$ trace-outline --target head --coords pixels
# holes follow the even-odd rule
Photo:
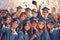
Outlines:
[[[29,23],[25,23],[23,26],[25,31],[29,31],[30,29],[30,24]]]
[[[17,20],[13,20],[12,22],[12,26],[14,29],[18,28],[19,22]]]
[[[7,15],[6,12],[2,11],[4,12],[1,12],[1,16],[4,17]]]
[[[40,30],[45,31],[46,29],[46,23],[43,21],[39,21],[38,24],[38,28],[39,32]]]
[[[5,23],[6,21],[6,25],[7,24],[11,23],[11,17],[7,17]]]
[[[51,13],[55,13],[56,12],[56,8],[54,6],[51,10]]]
[[[42,9],[42,14],[45,15],[49,14],[48,13],[49,8],[45,7]]]
[[[33,9],[31,14],[32,14],[33,17],[36,17],[37,15],[37,10],[35,9]]]
[[[57,20],[59,19],[59,14],[54,14],[53,17],[56,21]]]
[[[26,8],[25,10],[25,14],[28,15],[29,15],[29,14],[31,10],[30,8]]]
[[[21,20],[25,20],[26,19],[26,15],[24,11],[22,14],[21,12],[20,18]]]
[[[31,24],[31,28],[36,29],[37,24],[36,20],[33,20],[29,23]]]
[[[47,25],[49,29],[53,29],[54,27],[54,23],[52,22],[48,22]]]
[[[17,18],[17,14],[15,12],[12,14],[12,18]]]
[[[17,9],[17,13],[21,13],[23,8],[20,6],[18,6]]]

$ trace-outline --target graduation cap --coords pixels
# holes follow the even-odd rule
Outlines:
[[[32,3],[32,4],[36,4],[37,2],[33,0]]]
[[[17,21],[19,24],[20,22],[18,18],[14,18],[13,20],[12,18],[12,22]]]
[[[24,9],[26,10],[31,10],[29,7],[27,8]]]
[[[21,15],[25,14],[25,12],[22,12]]]
[[[18,5],[17,10],[22,10],[23,9],[20,5],[19,7]]]
[[[25,22],[23,23],[29,24],[30,22],[30,20],[25,20]]]
[[[46,23],[46,21],[44,20],[40,20],[39,18],[39,21]]]
[[[36,17],[32,17],[31,19],[30,17],[30,22],[33,21],[39,22],[37,21],[40,20]]]
[[[35,9],[30,10],[33,12],[36,12],[37,14],[37,10]]]
[[[10,18],[12,16],[8,15],[7,14],[6,18]]]
[[[44,11],[45,10],[46,11],[51,10],[49,8],[45,7],[41,9]]]
[[[50,23],[49,22],[54,24],[54,20],[50,20],[46,23]]]

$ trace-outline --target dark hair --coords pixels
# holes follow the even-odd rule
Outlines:
[[[25,35],[25,27],[27,23],[26,23],[24,24],[23,25],[22,31],[24,32]],[[30,31],[31,27],[27,32],[29,35]]]
[[[50,23],[55,24],[52,22],[48,22],[48,25]]]

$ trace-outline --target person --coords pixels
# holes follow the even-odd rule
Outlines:
[[[31,9],[28,7],[26,8],[25,9],[25,13],[28,19],[29,17],[30,19],[30,13]]]
[[[23,28],[22,29],[18,34],[18,40],[30,40],[30,24],[29,20],[27,21],[25,21],[24,25],[23,23]]]
[[[17,19],[13,19],[15,20],[12,20],[12,24],[11,31],[9,36],[9,40],[17,40],[18,32],[17,34],[18,28],[19,23]]]
[[[22,11],[23,8],[20,6],[18,6],[16,11],[17,17],[20,17],[20,15]]]
[[[37,17],[37,13],[38,14],[36,9],[32,9],[32,14],[31,12],[32,17]]]
[[[59,26],[58,28],[54,28],[54,22],[50,20],[49,21],[47,24],[47,25],[49,29],[49,32],[48,30],[51,40],[59,40],[59,37],[60,33],[59,35],[60,30]]]
[[[24,23],[27,18],[25,12],[22,12],[19,18],[20,23],[19,24],[19,28],[22,29]]]
[[[37,35],[38,39],[39,40],[50,40],[50,37],[47,30],[46,26],[46,22],[43,20],[39,20],[37,26],[38,34],[37,32],[38,37]]]
[[[35,35],[37,31],[36,32],[37,26],[38,18],[34,17],[30,18],[31,22],[30,20],[31,29],[30,32],[31,36],[30,34],[30,40],[34,39],[36,37],[32,38],[34,37],[31,35]]]
[[[49,11],[48,13],[49,8],[45,7],[43,8],[42,9],[42,13],[40,18],[38,19],[43,20],[47,21],[46,22],[50,19],[48,17]]]
[[[12,21],[14,19],[17,19],[18,18],[16,12],[14,12],[11,17],[12,17]]]

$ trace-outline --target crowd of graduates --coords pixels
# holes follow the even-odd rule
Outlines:
[[[37,5],[35,1],[31,2],[36,6],[37,10],[35,9],[31,9],[28,7],[24,9],[26,11],[24,12],[22,12],[22,8],[23,9],[21,6],[18,6],[16,11],[15,13],[13,9],[10,9],[9,11],[6,9],[0,9],[0,40],[60,40],[60,14],[58,13],[56,13],[56,8],[54,7],[53,6],[50,14],[49,11],[50,9],[47,7],[43,7],[42,10],[40,5],[38,9],[37,6],[35,5]],[[40,11],[41,9],[42,11],[43,12]]]

